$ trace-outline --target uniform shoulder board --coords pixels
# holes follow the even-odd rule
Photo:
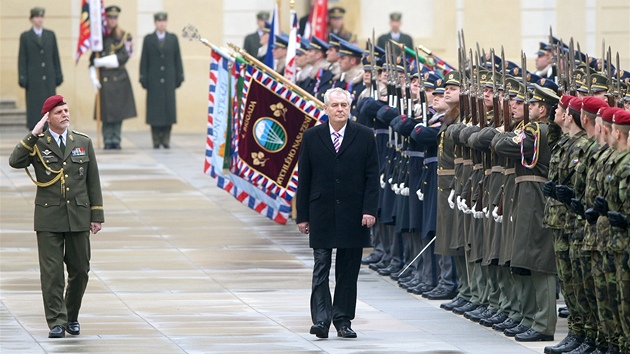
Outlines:
[[[532,134],[536,134],[539,128],[536,122],[532,122],[530,123],[524,127],[525,132],[528,132]]]
[[[41,133],[37,136],[39,137],[43,137],[46,135],[43,133]]]
[[[80,135],[85,137],[90,138],[87,134],[73,130],[72,132],[75,134]]]

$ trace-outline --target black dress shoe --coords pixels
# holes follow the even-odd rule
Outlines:
[[[309,333],[312,334],[316,335],[317,338],[328,338],[329,327],[324,324],[326,323],[322,322],[318,322],[318,323],[311,326],[310,331]]]
[[[465,312],[464,315],[465,318],[470,319],[472,315],[473,316],[477,316],[481,314],[487,310],[487,307],[484,305],[480,305],[482,306],[479,306],[475,309],[471,311]]]
[[[393,273],[399,272],[402,268],[403,267],[398,265],[392,264],[391,263],[388,267],[384,268],[378,270],[378,274],[382,276],[387,276]]]
[[[407,266],[405,265],[400,271],[396,272],[390,274],[390,278],[394,280],[397,280],[401,278],[402,277],[406,277],[410,275],[412,275],[414,269],[410,267],[405,268]],[[403,271],[404,268],[404,272]]]
[[[113,148],[112,144],[106,143],[104,146],[104,150],[108,150],[113,149]]]
[[[114,144],[113,145],[113,149],[117,150],[121,150],[121,145],[118,143]]]
[[[464,305],[453,309],[452,312],[459,315],[463,315],[464,313],[474,310],[480,305],[469,302]]]
[[[341,326],[337,331],[337,335],[338,337],[347,338],[357,338],[357,334],[348,326],[344,325],[345,326]]]
[[[482,320],[482,319],[486,319],[491,317],[495,315],[496,313],[493,311],[489,309],[488,309],[480,314],[476,314],[469,317],[469,321],[470,320],[474,322],[478,322]]]
[[[402,284],[398,285],[404,289],[408,289],[416,287],[420,285],[424,285],[420,279],[419,278],[415,278],[405,283],[400,283]]]
[[[493,316],[488,318],[482,319],[478,322],[482,325],[486,327],[491,327],[496,324],[502,323],[504,321],[508,318],[506,314],[501,312],[500,312],[498,313],[497,313]]]
[[[66,330],[69,334],[74,335],[79,335],[80,333],[80,325],[78,321],[68,321],[66,328]]]
[[[62,325],[57,325],[53,327],[49,332],[48,338],[64,338],[65,336],[65,331]]]
[[[371,269],[377,271],[380,269],[385,268],[389,266],[389,262],[387,261],[382,260],[378,262],[370,264],[369,267]]]
[[[446,289],[443,288],[441,292],[431,294],[430,292],[427,297],[430,300],[450,300],[454,298],[458,295],[458,291],[450,291]]]
[[[504,332],[505,335],[509,337],[513,337],[517,335],[525,332],[530,329],[530,328],[521,324],[518,324],[518,325],[510,329],[506,329]]]
[[[566,307],[560,307],[558,310],[558,317],[563,318],[568,318],[569,314],[568,308]]]
[[[168,144],[163,144],[161,145],[165,148],[163,149],[170,149],[170,145]]]
[[[592,353],[597,349],[596,345],[595,340],[592,339],[587,337],[584,340],[577,348],[570,352],[570,353],[579,354],[588,353]]]
[[[583,337],[580,337],[573,333],[569,333],[564,339],[554,346],[546,346],[544,349],[544,353],[549,354],[557,354],[569,352],[575,349],[580,346],[584,339]]]
[[[431,292],[434,288],[434,287],[428,284],[422,284],[422,283],[417,286],[413,288],[408,288],[407,291],[412,293],[416,295],[423,295],[423,294]]]
[[[548,341],[553,341],[555,336],[551,335],[546,335],[538,332],[532,329],[530,329],[526,331],[526,332],[518,334],[515,335],[515,340],[521,342],[527,342]]]
[[[155,149],[159,149],[160,145],[158,144],[154,144],[153,147]]]
[[[459,307],[463,305],[468,301],[463,298],[458,296],[458,297],[447,303],[442,303],[439,307],[448,311],[452,311],[454,308]]]
[[[413,281],[417,281],[418,282],[417,285],[420,281],[420,280],[412,275],[403,278],[399,278],[398,281],[399,287],[406,289],[409,287],[409,283]]]
[[[493,329],[498,331],[503,332],[508,329],[510,329],[516,327],[519,323],[514,320],[513,319],[508,317],[506,320],[501,323],[493,325],[492,327]]]
[[[379,262],[381,259],[382,258],[374,254],[371,254],[367,256],[362,258],[361,263],[365,265]]]

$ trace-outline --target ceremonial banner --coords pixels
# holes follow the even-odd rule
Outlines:
[[[271,26],[268,39],[267,46],[267,51],[264,60],[264,64],[270,68],[275,70],[275,65],[276,61],[273,56],[273,49],[275,42],[275,36],[281,34],[279,21],[278,14],[278,6],[276,2],[272,14]]]
[[[297,165],[302,138],[304,131],[312,126],[326,121],[327,117],[325,113],[314,105],[252,65],[247,65],[241,111],[243,115],[235,129],[238,133],[236,151],[237,158],[233,172],[242,178],[246,179],[272,197],[278,197],[290,203],[297,189]]]
[[[106,30],[105,13],[103,2],[103,0],[82,0],[81,9],[81,15],[79,25],[79,32],[77,48],[75,55],[75,60],[77,63],[83,53],[90,49],[95,52],[99,52],[103,50],[102,37]]]
[[[328,0],[316,0],[313,4],[309,14],[309,17],[303,33],[305,38],[310,39],[314,36],[323,39],[328,39]]]
[[[232,134],[232,139],[226,139],[229,129],[230,110],[240,106],[237,102],[232,102],[230,97],[235,97],[235,85],[239,78],[232,79],[229,69],[229,63],[231,59],[227,54],[212,50],[210,68],[210,78],[208,102],[208,120],[206,146],[206,155],[204,165],[204,172],[217,180],[217,186],[232,194],[238,201],[259,213],[281,224],[286,224],[291,211],[291,204],[284,199],[272,196],[251,184],[251,182],[223,169],[224,157],[232,161],[232,156],[225,156],[226,151],[231,154],[235,153],[234,149],[238,144],[237,134]],[[232,148],[226,148],[226,143],[232,146]],[[238,118],[233,125],[238,126]],[[238,108],[233,112],[238,114]]]
[[[301,40],[300,36],[298,32],[299,27],[297,13],[292,9],[290,14],[292,27],[289,36],[284,77],[291,82],[295,84],[297,72],[297,61],[296,63],[297,50],[300,46]]]

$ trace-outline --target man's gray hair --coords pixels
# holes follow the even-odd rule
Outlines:
[[[350,93],[348,91],[338,87],[336,87],[327,90],[324,95],[324,103],[327,107],[330,103],[330,98],[331,94],[337,94],[339,93],[345,95],[349,106],[350,105],[352,104],[352,97]]]

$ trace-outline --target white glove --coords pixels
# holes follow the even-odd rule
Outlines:
[[[381,189],[384,189],[386,184],[384,180],[384,174],[381,174],[380,179],[380,185]]]
[[[455,205],[453,200],[455,193],[453,189],[450,192],[448,199],[448,203],[450,208],[453,209]]]
[[[116,54],[112,54],[101,58],[94,58],[94,66],[98,68],[102,67],[109,68],[117,68],[119,67],[119,63]]]
[[[409,188],[407,187],[405,187],[401,189],[401,195],[405,196],[409,196]]]
[[[456,201],[456,203],[458,210],[462,211],[461,198],[461,196],[457,196]]]
[[[472,212],[472,210],[467,206],[466,201],[467,200],[463,199],[461,201],[462,212],[464,212],[466,214],[471,214]]]
[[[93,66],[90,66],[89,69],[89,73],[90,77],[95,93],[101,88],[101,85],[97,77],[96,70],[97,69]]]
[[[494,206],[496,207],[493,209],[492,215],[496,223],[502,223],[502,215],[498,215],[498,206]]]
[[[398,186],[398,184],[393,184],[392,183],[391,188],[394,192],[394,193],[398,195],[400,194],[400,190]]]
[[[420,189],[416,191],[416,193],[418,197],[418,198],[421,202],[422,200],[423,202],[424,196],[421,190]]]
[[[394,179],[390,177],[387,182],[391,185],[393,180]]]
[[[489,211],[487,207],[484,207],[482,210],[483,213],[486,218],[489,218]]]
[[[480,212],[476,211],[476,205],[477,205],[476,203],[472,206],[471,211],[472,213],[474,218],[479,219],[483,217],[483,212]]]

